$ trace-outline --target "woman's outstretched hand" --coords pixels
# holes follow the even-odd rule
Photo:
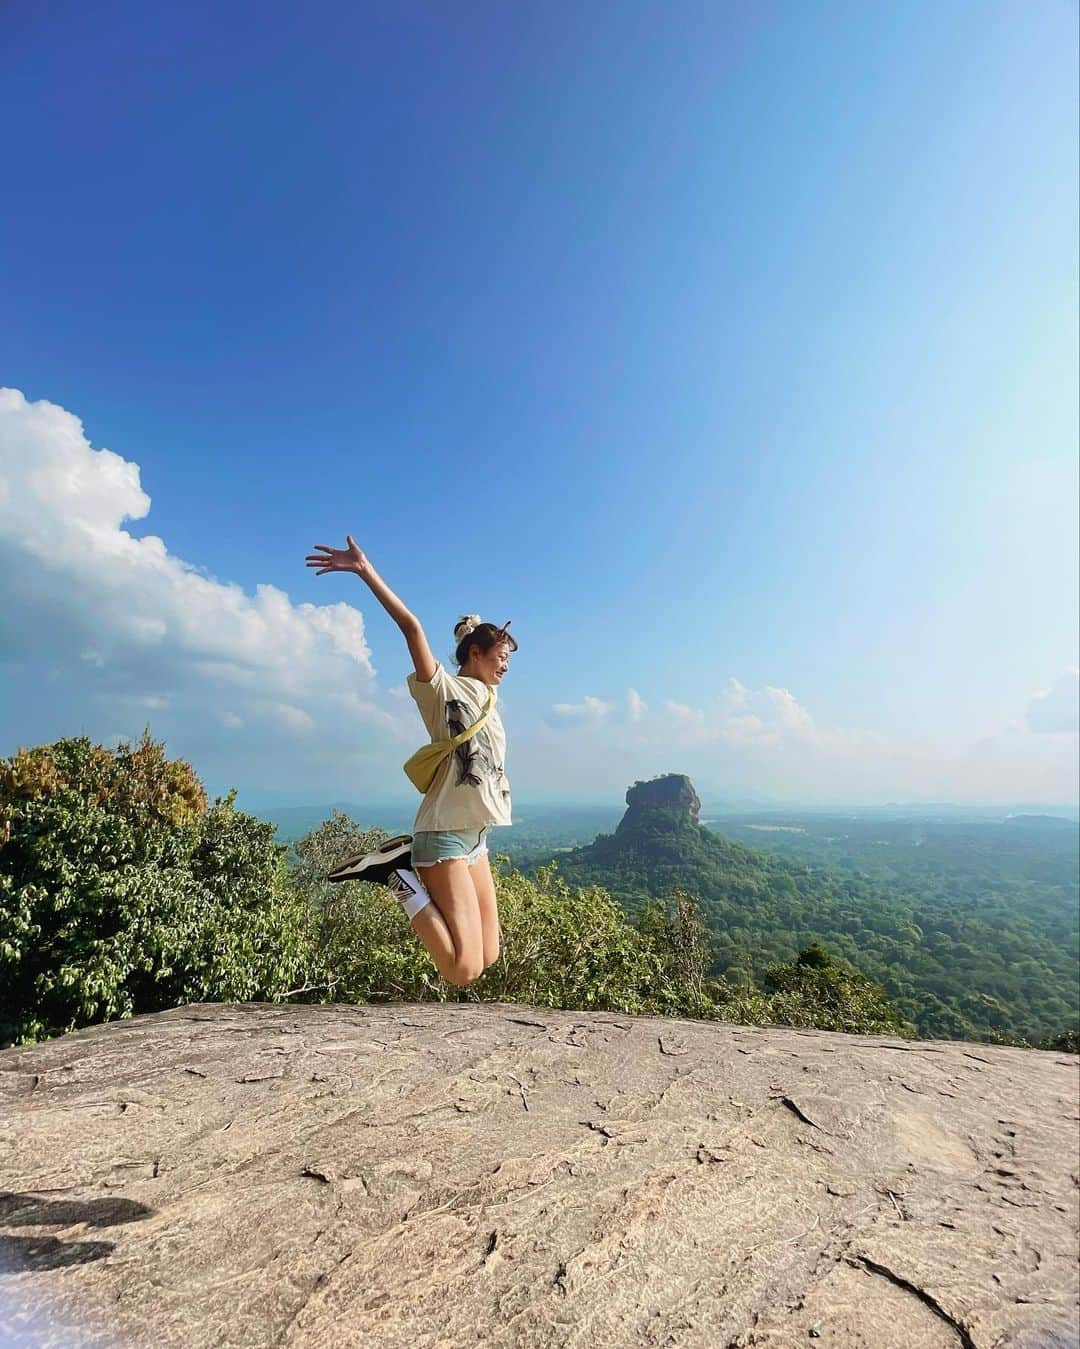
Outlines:
[[[324,545],[315,545],[316,549],[322,551],[327,556],[320,556],[316,553],[309,554],[306,559],[306,565],[310,568],[316,568],[317,575],[335,571],[352,572],[362,576],[370,570],[370,563],[351,535],[347,535],[347,548],[343,550],[334,549]]]
[[[307,567],[316,569],[317,575],[335,571],[352,572],[359,575],[405,635],[418,677],[423,682],[430,682],[434,675],[437,663],[432,655],[419,621],[377,573],[351,535],[346,535],[347,549],[341,550],[322,545],[315,545],[317,552],[307,555]]]

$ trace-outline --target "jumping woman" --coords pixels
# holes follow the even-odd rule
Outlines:
[[[330,879],[372,879],[389,885],[445,980],[464,987],[498,958],[500,936],[495,889],[488,861],[487,840],[490,827],[511,824],[510,787],[504,772],[505,735],[494,700],[517,644],[507,630],[468,614],[454,628],[456,675],[449,673],[433,655],[420,622],[382,579],[350,535],[345,551],[318,544],[305,563],[319,574],[338,571],[358,574],[403,633],[415,670],[406,680],[432,742],[457,739],[483,718],[482,727],[462,742],[441,763],[420,804],[412,834],[388,840],[379,849],[336,870]]]

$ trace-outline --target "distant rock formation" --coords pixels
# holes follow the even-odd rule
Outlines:
[[[688,775],[672,773],[647,781],[637,781],[626,792],[627,810],[619,826],[620,831],[624,826],[633,827],[635,817],[644,812],[657,809],[683,813],[695,824],[699,823],[701,803]]]
[[[1050,1052],[485,1003],[357,1005],[194,1005],[86,1029],[0,1055],[0,1339],[9,1344],[36,1321],[34,1344],[89,1344],[128,1349],[366,1346],[682,1346],[693,1349],[820,1344],[850,1349],[1076,1349],[1078,1061]]]

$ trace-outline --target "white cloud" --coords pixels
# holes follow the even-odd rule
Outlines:
[[[733,708],[745,706],[750,696],[750,690],[732,675],[729,679],[729,684],[724,696],[729,706]]]
[[[334,791],[349,781],[349,755],[417,739],[416,711],[378,688],[361,612],[347,603],[294,603],[278,586],[256,583],[253,595],[172,554],[157,535],[135,538],[123,525],[148,517],[152,500],[141,484],[140,466],[108,450],[92,448],[77,417],[49,401],[28,402],[17,389],[0,389],[0,566],[6,579],[0,613],[0,660],[20,686],[24,704],[0,719],[0,734],[25,744],[32,725],[49,726],[48,738],[83,732],[99,739],[100,731],[130,717],[128,737],[137,735],[152,712],[151,732],[176,755],[198,746],[197,768],[233,773],[238,762],[274,767],[275,734],[294,744],[298,737],[335,768],[324,779]],[[228,759],[219,759],[217,734],[228,729]]]
[[[374,676],[361,613],[347,604],[293,606],[284,592],[271,585],[257,584],[253,600],[239,586],[204,577],[195,566],[169,554],[161,539],[151,535],[137,540],[120,525],[147,516],[151,498],[141,489],[139,467],[106,449],[93,450],[77,417],[50,402],[29,403],[18,390],[0,388],[0,477],[6,488],[0,516],[0,542],[13,601],[22,595],[35,620],[20,630],[12,652],[19,659],[69,644],[76,634],[92,638],[86,658],[99,665],[132,652],[167,647],[170,661],[181,660],[189,667],[212,661],[222,668],[221,677],[251,688],[271,671],[281,682],[300,688],[316,655],[336,654],[353,662],[367,679]],[[64,620],[49,631],[46,613]]]
[[[863,729],[820,725],[793,690],[769,683],[754,689],[732,677],[718,695],[693,704],[669,699],[633,724],[611,722],[582,732],[590,734],[589,758],[616,773],[626,765],[631,777],[646,777],[662,772],[687,772],[710,796],[762,794],[786,799],[868,801],[922,800],[1067,802],[1076,799],[1077,768],[1074,738],[1062,735],[1038,735],[1018,725],[986,738],[966,752],[912,736],[890,737]],[[1075,705],[1076,671],[1057,682],[1034,717],[1057,729],[1068,726],[1067,714]]]
[[[666,700],[664,704],[665,710],[680,723],[687,723],[704,725],[705,715],[702,710],[671,700]]]
[[[64,735],[86,734],[106,744],[137,737],[146,723],[173,755],[188,758],[212,789],[262,789],[293,798],[375,800],[410,792],[399,765],[424,736],[406,687],[379,687],[361,612],[350,603],[295,603],[277,586],[257,583],[252,590],[216,578],[204,564],[175,557],[156,534],[135,538],[126,526],[149,517],[151,505],[138,464],[90,445],[76,416],[49,402],[28,403],[16,390],[0,390],[0,754]],[[687,771],[704,790],[814,798],[1066,800],[1075,798],[1078,673],[1074,668],[1030,701],[1025,722],[986,737],[969,752],[847,728],[820,725],[797,693],[779,682],[752,688],[739,681],[647,705],[635,688],[610,701],[595,695],[512,718],[509,771],[519,800],[537,791],[587,790],[621,795],[627,783],[668,771]]]
[[[722,739],[736,741],[758,741],[774,743],[784,739],[815,740],[817,735],[813,718],[788,689],[768,685],[754,691],[733,678],[718,700],[710,725],[715,735]]]
[[[313,731],[316,727],[315,719],[301,708],[285,703],[272,704],[272,711],[276,718],[280,728],[290,733]]]
[[[767,686],[754,691],[731,677],[727,686],[717,697],[701,706],[693,706],[669,699],[662,703],[667,727],[679,735],[681,744],[729,743],[733,744],[754,743],[772,744],[784,741],[814,741],[820,738],[811,715],[786,688]]]
[[[604,720],[613,709],[613,703],[586,695],[580,704],[559,703],[552,706],[551,711],[557,723],[594,723]]]
[[[698,706],[671,699],[662,700],[659,712],[648,715],[650,709],[634,688],[627,691],[625,720],[617,722],[609,716],[617,704],[594,697],[585,697],[580,704],[559,703],[552,708],[549,723],[555,725],[605,724],[608,738],[621,734],[625,744],[671,743],[677,745],[813,743],[877,741],[878,737],[818,729],[808,709],[786,688],[767,685],[754,690],[732,677],[720,694]]]
[[[1080,669],[1072,668],[1064,673],[1049,691],[1036,693],[1029,703],[1027,710],[1027,726],[1031,731],[1041,733],[1080,733]]]
[[[163,710],[169,707],[169,699],[160,695],[150,694],[140,694],[131,693],[116,695],[116,702],[119,704],[124,702],[133,707],[155,710]]]

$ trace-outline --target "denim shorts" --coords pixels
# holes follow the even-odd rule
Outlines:
[[[414,834],[412,848],[412,862],[413,868],[433,865],[441,861],[461,858],[467,861],[470,865],[488,852],[486,841],[488,830],[486,826],[480,830],[460,831],[421,831]]]

